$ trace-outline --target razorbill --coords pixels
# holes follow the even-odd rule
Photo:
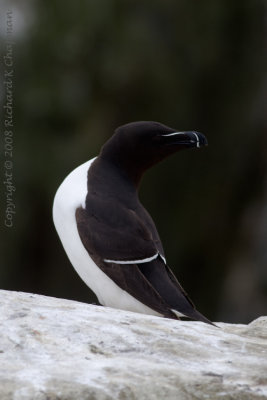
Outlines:
[[[101,305],[125,310],[177,319],[184,317],[209,323],[208,319],[199,313],[167,264],[162,244],[154,222],[149,214],[139,201],[138,190],[143,173],[155,164],[179,150],[208,145],[204,134],[196,132],[181,132],[157,122],[142,121],[130,123],[119,127],[114,134],[102,147],[99,156],[81,165],[67,176],[56,192],[53,207],[53,220],[60,239],[72,265],[83,280],[96,295]]]

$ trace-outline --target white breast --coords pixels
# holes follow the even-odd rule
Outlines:
[[[85,201],[87,193],[87,173],[90,166],[94,159],[92,159],[78,167],[67,176],[58,189],[55,196],[53,206],[53,218],[55,226],[61,241],[71,263],[81,278],[96,295],[100,303],[105,306],[142,313],[156,315],[161,315],[140,302],[123,290],[108,277],[94,262],[89,255],[82,243],[77,228],[75,214],[77,208],[82,206],[85,209]],[[128,266],[121,266],[126,268]]]

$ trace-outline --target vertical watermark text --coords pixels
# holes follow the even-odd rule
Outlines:
[[[6,25],[5,46],[3,58],[3,63],[4,67],[3,78],[4,95],[3,100],[3,133],[4,133],[3,137],[4,145],[3,143],[4,153],[4,177],[3,181],[5,197],[5,209],[4,222],[5,226],[9,228],[13,227],[16,210],[14,195],[16,188],[14,184],[14,51],[15,43],[13,39],[13,29],[14,23],[12,10],[8,9],[6,12]]]

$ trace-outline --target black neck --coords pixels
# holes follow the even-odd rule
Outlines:
[[[130,157],[124,156],[126,157],[117,158],[115,159],[104,157],[101,154],[99,157],[103,162],[107,163],[110,169],[119,176],[126,181],[128,185],[134,186],[135,190],[138,190],[143,175],[146,169],[137,162]]]
[[[106,160],[99,156],[93,163],[89,169],[88,176],[88,193],[102,194],[104,193],[106,197],[116,197],[117,199],[127,203],[138,200],[138,195],[137,191],[141,176],[139,178],[135,175],[127,174],[129,173],[112,162]]]

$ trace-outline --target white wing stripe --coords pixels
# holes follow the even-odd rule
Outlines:
[[[159,256],[160,256],[164,263],[165,264],[166,264],[166,260],[164,256],[162,256],[159,252]]]
[[[117,260],[104,259],[104,261],[108,263],[123,264],[137,264],[149,262],[157,258],[159,254],[160,253],[156,253],[156,254],[151,257],[149,257],[144,259],[125,261],[124,259],[123,261]],[[165,260],[162,256],[161,257]]]

